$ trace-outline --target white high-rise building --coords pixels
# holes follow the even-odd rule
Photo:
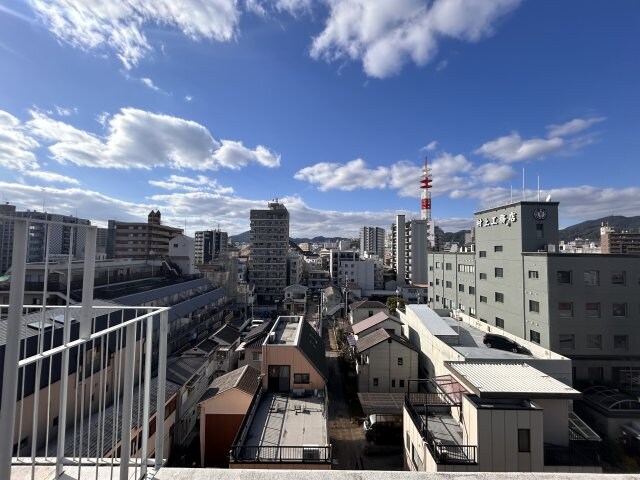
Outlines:
[[[428,220],[413,220],[405,221],[405,215],[397,215],[396,222],[392,227],[393,251],[393,266],[396,270],[397,280],[398,284],[426,285],[428,281]]]
[[[373,227],[363,226],[360,230],[360,251],[362,255],[366,252],[378,255],[380,258],[384,258],[385,229],[378,227]]]

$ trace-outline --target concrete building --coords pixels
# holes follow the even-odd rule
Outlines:
[[[283,299],[284,289],[287,285],[287,254],[289,247],[289,214],[284,205],[275,200],[268,204],[268,209],[262,210],[254,209],[250,210],[250,228],[251,250],[249,261],[249,282],[254,285],[258,305],[274,305]]]
[[[331,249],[329,252],[329,270],[331,282],[336,285],[344,286],[345,282],[351,282],[350,278],[355,278],[355,273],[354,268],[355,262],[359,260],[359,253],[354,250],[343,251],[338,249]]]
[[[600,230],[600,243],[601,253],[606,254],[616,253],[617,254],[640,254],[640,231],[630,232],[632,231],[617,232],[611,227],[603,225]]]
[[[161,212],[152,210],[149,214],[147,223],[135,222],[125,222],[110,220],[107,245],[108,249],[107,254],[108,258],[128,258],[137,259],[160,258],[168,255],[170,241],[175,235],[183,233],[183,229],[168,226],[161,223]],[[113,244],[109,239],[113,238]]]
[[[298,284],[302,281],[303,276],[304,264],[304,256],[298,251],[292,250],[287,253],[287,286]]]
[[[581,384],[612,383],[624,389],[637,388],[640,376],[640,328],[637,295],[637,283],[640,276],[640,256],[628,254],[578,254],[558,253],[558,202],[518,202],[476,213],[475,251],[471,253],[434,253],[430,255],[430,283],[429,304],[434,307],[456,310],[573,359],[574,380]]]
[[[428,220],[413,220],[405,221],[405,215],[397,215],[396,222],[392,227],[392,265],[396,272],[397,281],[399,285],[406,283],[413,284],[427,284],[428,280],[428,247],[429,243],[428,232]]]
[[[308,287],[298,284],[287,286],[284,290],[285,294],[283,302],[283,308],[288,311],[290,315],[303,315],[306,313],[307,299]]]
[[[207,264],[216,259],[222,254],[227,252],[228,248],[228,234],[219,230],[208,230],[204,231],[195,231],[195,260],[197,264]]]
[[[385,228],[364,226],[360,228],[360,253],[368,252],[377,255],[381,258],[384,258]]]
[[[47,253],[47,236],[49,241],[48,246],[50,259],[68,255],[70,248],[73,258],[79,259],[84,258],[85,228],[74,228],[73,224],[86,226],[91,224],[89,220],[77,218],[73,216],[34,211],[18,211],[14,205],[6,203],[0,206],[0,223],[0,275],[10,269],[13,250],[14,218],[29,218],[35,220],[29,227],[27,257],[27,263],[43,262]],[[50,223],[45,223],[37,220],[43,220]]]
[[[402,324],[399,319],[381,311],[353,325],[351,328],[356,341],[357,340],[370,334],[381,328],[394,335],[401,336],[403,332],[402,328]]]
[[[385,328],[381,327],[376,330],[363,336],[361,335],[356,342],[356,371],[358,378],[358,391],[373,393],[400,393],[407,392],[409,387],[417,389],[417,384],[409,385],[409,380],[418,377],[418,349],[402,337]]]
[[[389,308],[384,303],[377,301],[366,300],[353,303],[349,306],[349,321],[351,325],[354,325],[381,312],[389,316]]]
[[[180,274],[191,275],[198,273],[195,262],[195,258],[194,239],[183,234],[179,234],[170,239],[169,246],[168,257],[173,264],[177,266]]]

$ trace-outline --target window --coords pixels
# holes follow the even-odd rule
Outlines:
[[[503,276],[503,268],[499,267],[496,267],[494,270],[494,276],[498,278],[504,277]]]
[[[396,381],[394,380],[396,379],[392,379],[391,383],[391,387],[394,388],[395,388]]]
[[[468,293],[473,295],[474,293],[475,295],[475,287],[471,286],[469,286],[468,291]]]
[[[253,352],[252,355],[252,360],[255,361],[260,361],[261,359],[261,352]]]
[[[402,388],[405,386],[405,381],[404,379],[400,379],[399,382],[399,387]]]
[[[615,349],[619,349],[628,350],[629,344],[629,339],[628,335],[614,335],[613,344],[613,345]]]
[[[588,302],[586,303],[585,304],[585,316],[588,317],[600,317],[600,303],[594,302]]]
[[[369,310],[368,312],[368,316],[370,317],[373,316],[374,313],[373,310]]]
[[[573,315],[573,303],[571,302],[559,302],[558,304],[558,308],[559,316],[562,317],[572,317]]]
[[[600,334],[588,334],[587,337],[587,348],[600,349],[602,348],[602,335]]]
[[[294,373],[294,384],[309,384],[310,382],[310,375],[307,373]]]
[[[495,302],[502,303],[504,303],[504,294],[499,292],[495,292]]]
[[[485,258],[486,256],[486,251],[479,251],[479,257],[481,258]]]
[[[518,452],[530,452],[530,429],[518,429]]]
[[[440,269],[441,267],[441,262],[436,262],[436,269]]]
[[[479,279],[482,280],[486,280],[487,278],[487,274],[485,273],[479,273]]]
[[[569,350],[573,350],[575,347],[575,335],[573,334],[560,334],[559,337],[559,345],[560,349]]]
[[[448,288],[452,288],[452,282],[450,281],[446,281],[445,283],[445,287]]]
[[[446,263],[445,266],[445,270],[451,270],[452,268],[452,264],[450,263]]]
[[[611,284],[614,285],[625,285],[626,283],[626,272],[624,271],[612,271],[611,274]]]
[[[440,301],[440,299],[439,295],[436,295],[436,299],[435,297],[436,302]]]
[[[558,271],[557,272],[557,283],[560,284],[571,284],[572,282],[572,271],[569,270],[565,271],[560,270]]]
[[[487,297],[481,295],[479,299],[480,302],[483,303],[487,303]]]
[[[537,239],[541,239],[544,238],[544,225],[542,224],[536,224],[536,237]]]
[[[528,273],[528,278],[531,279],[538,279],[539,277],[539,272],[534,270],[529,270]]]
[[[464,284],[459,284],[458,287],[459,292],[463,292],[465,291]]]
[[[469,310],[469,314],[470,316],[475,318],[476,316],[476,309],[474,307],[470,307]]]
[[[627,306],[626,303],[613,303],[612,306],[612,315],[615,317],[625,317],[626,315]]]
[[[494,252],[502,252],[503,250],[503,246],[501,245],[497,245],[495,246],[494,247]]]
[[[536,331],[532,330],[530,330],[530,340],[535,343],[540,344],[540,333]]]
[[[539,313],[539,301],[529,300],[529,311],[532,312]]]
[[[403,357],[398,357],[397,360],[397,364],[398,366],[402,366],[403,364]]]
[[[504,321],[502,318],[496,317],[495,318],[496,327],[503,329],[504,329]]]
[[[584,273],[584,284],[587,285],[594,286],[598,286],[600,282],[599,281],[599,271],[597,270],[585,270]]]
[[[373,378],[373,386],[376,387],[377,387],[379,382],[378,379],[379,378]]]
[[[436,279],[436,285],[440,285],[440,279]]]

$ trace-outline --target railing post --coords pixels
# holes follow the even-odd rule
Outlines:
[[[160,313],[159,346],[158,360],[157,391],[156,425],[155,468],[158,469],[163,465],[164,441],[164,424],[166,377],[167,347],[168,321],[168,312],[170,311],[166,310]]]
[[[149,420],[150,400],[151,366],[153,331],[153,317],[149,316],[146,320],[145,351],[144,393],[143,398],[143,416],[142,421],[143,423],[141,461],[141,478],[145,478],[147,469],[148,449]],[[157,417],[156,424],[157,426]]]
[[[127,480],[130,460],[131,446],[132,401],[133,397],[134,369],[134,357],[136,345],[136,324],[132,323],[126,326],[126,339],[124,369],[124,378],[122,408],[121,450],[120,465],[120,480]]]
[[[60,399],[58,419],[58,423],[56,471],[56,478],[60,477],[63,472],[63,463],[65,455],[65,444],[67,403],[69,378],[68,374],[69,370],[69,348],[65,348],[62,352],[61,382],[60,393]],[[70,340],[70,326],[71,320],[68,306],[65,311],[63,333],[63,343],[66,345]]]
[[[14,222],[14,232],[9,303],[7,325],[7,341],[5,347],[4,366],[0,415],[0,429],[2,441],[0,443],[0,478],[8,480],[11,476],[11,463],[16,407],[20,338],[20,325],[24,300],[28,223],[26,219],[16,218]],[[21,439],[17,439],[19,448]]]
[[[81,318],[79,330],[79,337],[82,339],[88,339],[91,334],[92,309],[94,290],[95,264],[97,230],[97,226],[90,226],[85,229],[85,245],[84,262]]]

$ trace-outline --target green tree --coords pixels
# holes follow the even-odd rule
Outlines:
[[[392,296],[387,298],[386,303],[387,307],[389,308],[390,314],[396,314],[396,310],[398,309],[402,311],[403,313],[405,310],[405,303],[403,299],[401,298],[397,298],[396,296]]]

